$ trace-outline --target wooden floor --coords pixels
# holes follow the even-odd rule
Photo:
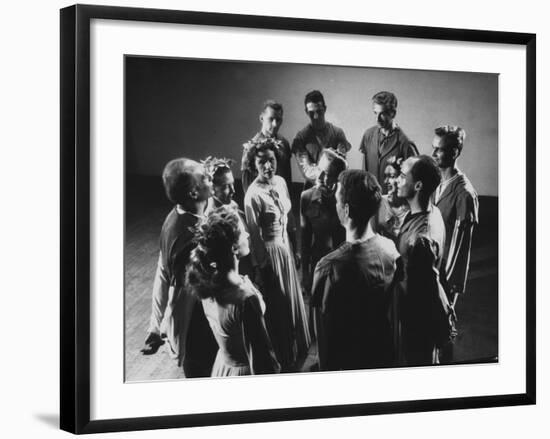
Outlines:
[[[158,254],[158,242],[161,225],[171,206],[166,202],[156,179],[153,186],[149,180],[127,181],[128,190],[126,209],[125,264],[125,381],[144,381],[177,379],[184,378],[183,371],[177,367],[174,359],[170,358],[163,346],[155,355],[145,356],[140,353],[147,331],[151,309],[151,292]],[[462,362],[486,361],[498,357],[498,285],[497,258],[498,252],[494,239],[487,235],[494,234],[494,228],[489,228],[490,232],[486,233],[474,242],[467,293],[457,304],[458,326],[459,333],[455,345],[455,361]],[[314,343],[302,367],[302,371],[309,371],[316,366],[316,347]],[[481,212],[485,208],[480,201]]]

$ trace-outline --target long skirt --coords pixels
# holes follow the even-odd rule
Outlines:
[[[297,365],[297,361],[302,360],[307,354],[311,341],[306,311],[302,294],[302,290],[294,258],[288,244],[281,239],[265,242],[266,249],[270,259],[273,274],[263,281],[269,284],[271,279],[274,284],[266,298],[266,318],[276,353],[282,367],[282,371],[292,371]]]
[[[236,376],[251,375],[251,370],[249,364],[231,364],[231,361],[227,360],[222,350],[219,350],[216,357],[212,370],[212,376],[215,377],[232,376]]]

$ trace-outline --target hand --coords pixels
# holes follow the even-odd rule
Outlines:
[[[158,350],[165,342],[158,333],[150,332],[147,337],[145,341],[145,346],[140,352],[144,355],[151,355],[155,354]]]
[[[311,278],[308,273],[307,273],[303,271],[302,274],[302,288],[306,296],[310,296],[311,294],[311,287],[312,287],[311,283]]]
[[[301,265],[301,258],[299,253],[294,253],[294,257],[297,270],[298,269],[300,269]]]
[[[264,286],[264,282],[262,272],[259,266],[254,267],[254,277],[253,282],[261,292],[263,292]]]
[[[458,321],[456,313],[454,306],[451,305],[450,304],[448,313],[449,317],[451,323],[456,324],[457,320]]]

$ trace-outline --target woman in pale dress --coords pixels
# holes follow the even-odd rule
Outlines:
[[[247,277],[238,274],[239,259],[249,254],[249,236],[236,210],[226,205],[211,212],[201,225],[197,233],[197,247],[192,251],[186,275],[186,286],[201,298],[204,311],[219,348],[212,370],[212,376],[233,376],[272,373],[278,373],[280,369],[264,321],[265,304],[261,294]]]
[[[283,371],[295,371],[300,367],[300,363],[305,357],[311,342],[306,311],[296,264],[300,257],[294,253],[295,241],[291,243],[287,229],[291,213],[291,202],[285,180],[276,174],[278,145],[277,140],[265,139],[248,146],[248,165],[255,168],[257,176],[249,187],[245,196],[245,213],[251,240],[253,255],[263,274],[263,282],[266,287],[265,294],[267,307],[266,319],[277,355]]]

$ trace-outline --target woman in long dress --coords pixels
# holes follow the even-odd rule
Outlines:
[[[202,299],[203,309],[219,347],[212,370],[212,376],[231,376],[272,373],[278,373],[280,369],[264,321],[265,304],[261,294],[247,277],[238,274],[239,259],[249,254],[249,236],[238,214],[237,210],[229,206],[224,206],[213,211],[201,225],[197,234],[197,247],[192,251],[186,275],[186,286]]]
[[[291,202],[285,180],[276,174],[278,145],[276,140],[265,139],[248,147],[248,164],[256,169],[257,177],[249,187],[245,196],[245,213],[255,260],[264,274],[263,281],[267,288],[265,292],[267,306],[266,319],[278,358],[284,371],[293,371],[300,366],[299,362],[305,358],[311,341],[306,312],[296,262],[298,255],[293,253],[287,229],[291,212]]]

